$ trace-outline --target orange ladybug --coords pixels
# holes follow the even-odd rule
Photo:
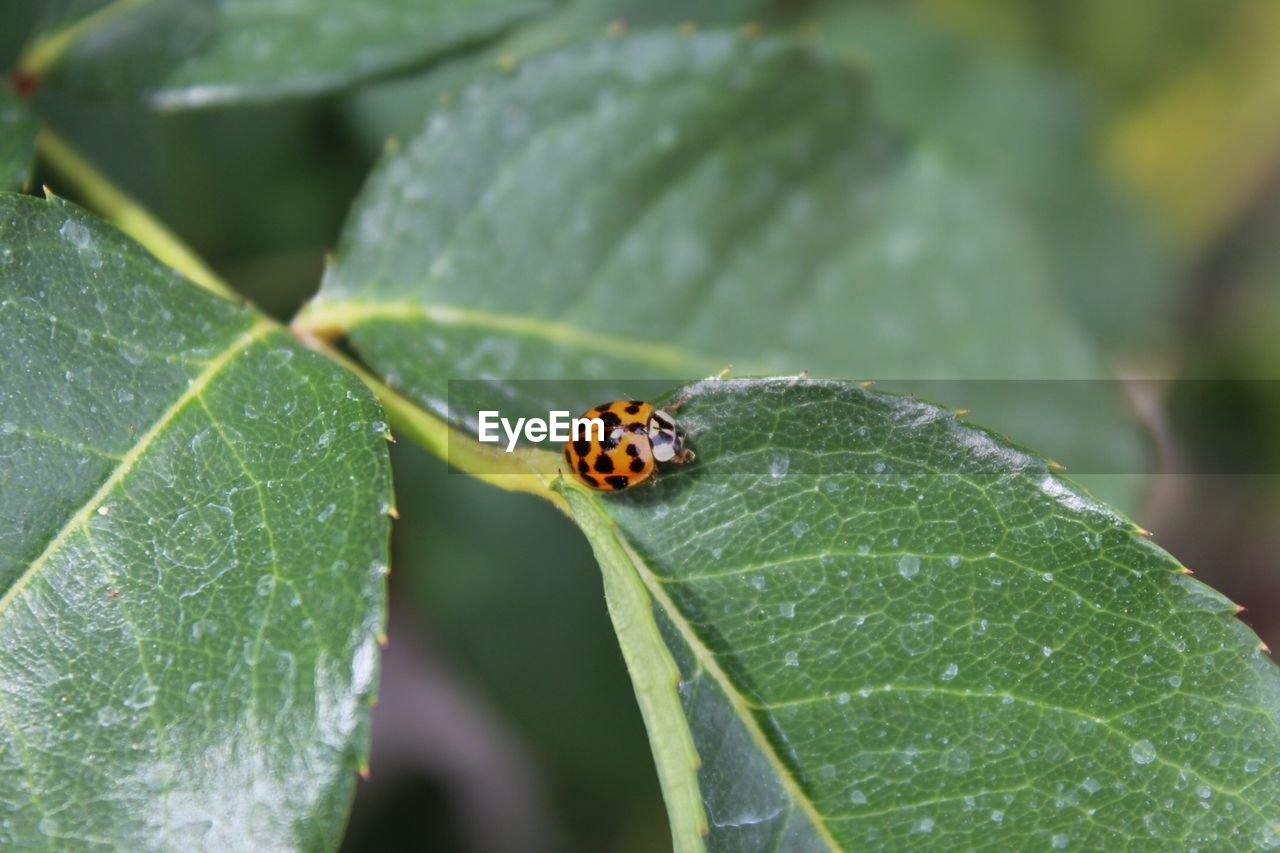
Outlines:
[[[635,400],[618,400],[600,405],[583,413],[583,419],[600,419],[604,424],[603,440],[598,440],[598,430],[588,430],[589,437],[567,442],[563,451],[564,459],[579,481],[594,489],[608,491],[620,491],[656,478],[658,462],[688,463],[695,459],[694,452],[684,447],[683,435],[673,416],[647,402]]]

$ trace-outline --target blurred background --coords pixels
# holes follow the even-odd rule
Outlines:
[[[48,99],[41,112],[66,138],[171,227],[241,292],[284,321],[313,293],[353,197],[389,137],[411,135],[433,107],[476,72],[624,20],[628,26],[753,26],[805,40],[816,50],[866,66],[890,119],[951,149],[1038,224],[1064,298],[1104,348],[1117,375],[1210,380],[1145,386],[1135,403],[1165,466],[1147,482],[1137,520],[1202,579],[1249,609],[1242,617],[1280,650],[1280,478],[1266,475],[1186,475],[1178,471],[1215,469],[1215,460],[1257,460],[1257,472],[1280,471],[1280,393],[1267,380],[1280,380],[1280,4],[1258,0],[1071,0],[942,0],[908,3],[730,0],[690,4],[664,0],[574,0],[475,54],[337,95],[254,108],[166,114],[139,108]],[[373,730],[372,774],[361,782],[344,849],[419,849],[428,837],[445,850],[661,851],[671,843],[645,736],[603,603],[598,568],[578,531],[547,504],[447,474],[444,464],[405,442],[392,449],[402,522],[395,527],[390,640]],[[6,3],[0,57],[7,67],[42,13],[39,2]],[[39,164],[33,180],[75,199],[58,174]]]

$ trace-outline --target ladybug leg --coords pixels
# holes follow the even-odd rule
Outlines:
[[[662,410],[669,412],[673,412],[679,409],[682,404],[687,400],[689,395],[686,393],[682,393],[678,400],[673,403],[664,406]]]

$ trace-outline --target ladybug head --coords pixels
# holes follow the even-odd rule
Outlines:
[[[683,448],[683,438],[675,421],[669,414],[661,410],[654,410],[647,426],[654,459],[659,462],[673,461],[682,462],[691,456]]]

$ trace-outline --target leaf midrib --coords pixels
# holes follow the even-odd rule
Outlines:
[[[119,463],[98,489],[63,526],[44,549],[0,598],[0,618],[4,617],[10,605],[38,574],[43,567],[62,547],[73,533],[89,520],[98,507],[133,468],[164,430],[191,402],[195,400],[226,365],[240,352],[266,334],[278,328],[274,321],[262,317],[237,336],[229,346],[207,364],[175,401],[120,459]]]
[[[349,334],[362,324],[379,320],[423,321],[449,327],[471,327],[508,332],[526,337],[607,354],[622,355],[659,367],[687,370],[693,365],[713,366],[720,361],[715,357],[671,346],[656,346],[643,340],[612,334],[593,334],[567,324],[523,316],[479,310],[457,305],[425,304],[409,300],[368,301],[352,300],[332,303],[331,308],[315,302],[317,309],[306,313],[295,325],[304,330],[325,337],[337,331]]]
[[[698,664],[718,685],[762,754],[770,765],[792,801],[799,806],[809,820],[819,838],[834,852],[842,849],[832,835],[826,821],[764,733],[751,710],[751,704],[721,668],[713,653],[708,649],[657,580],[645,561],[632,547],[624,536],[618,535],[616,539],[654,601],[685,641]]]

